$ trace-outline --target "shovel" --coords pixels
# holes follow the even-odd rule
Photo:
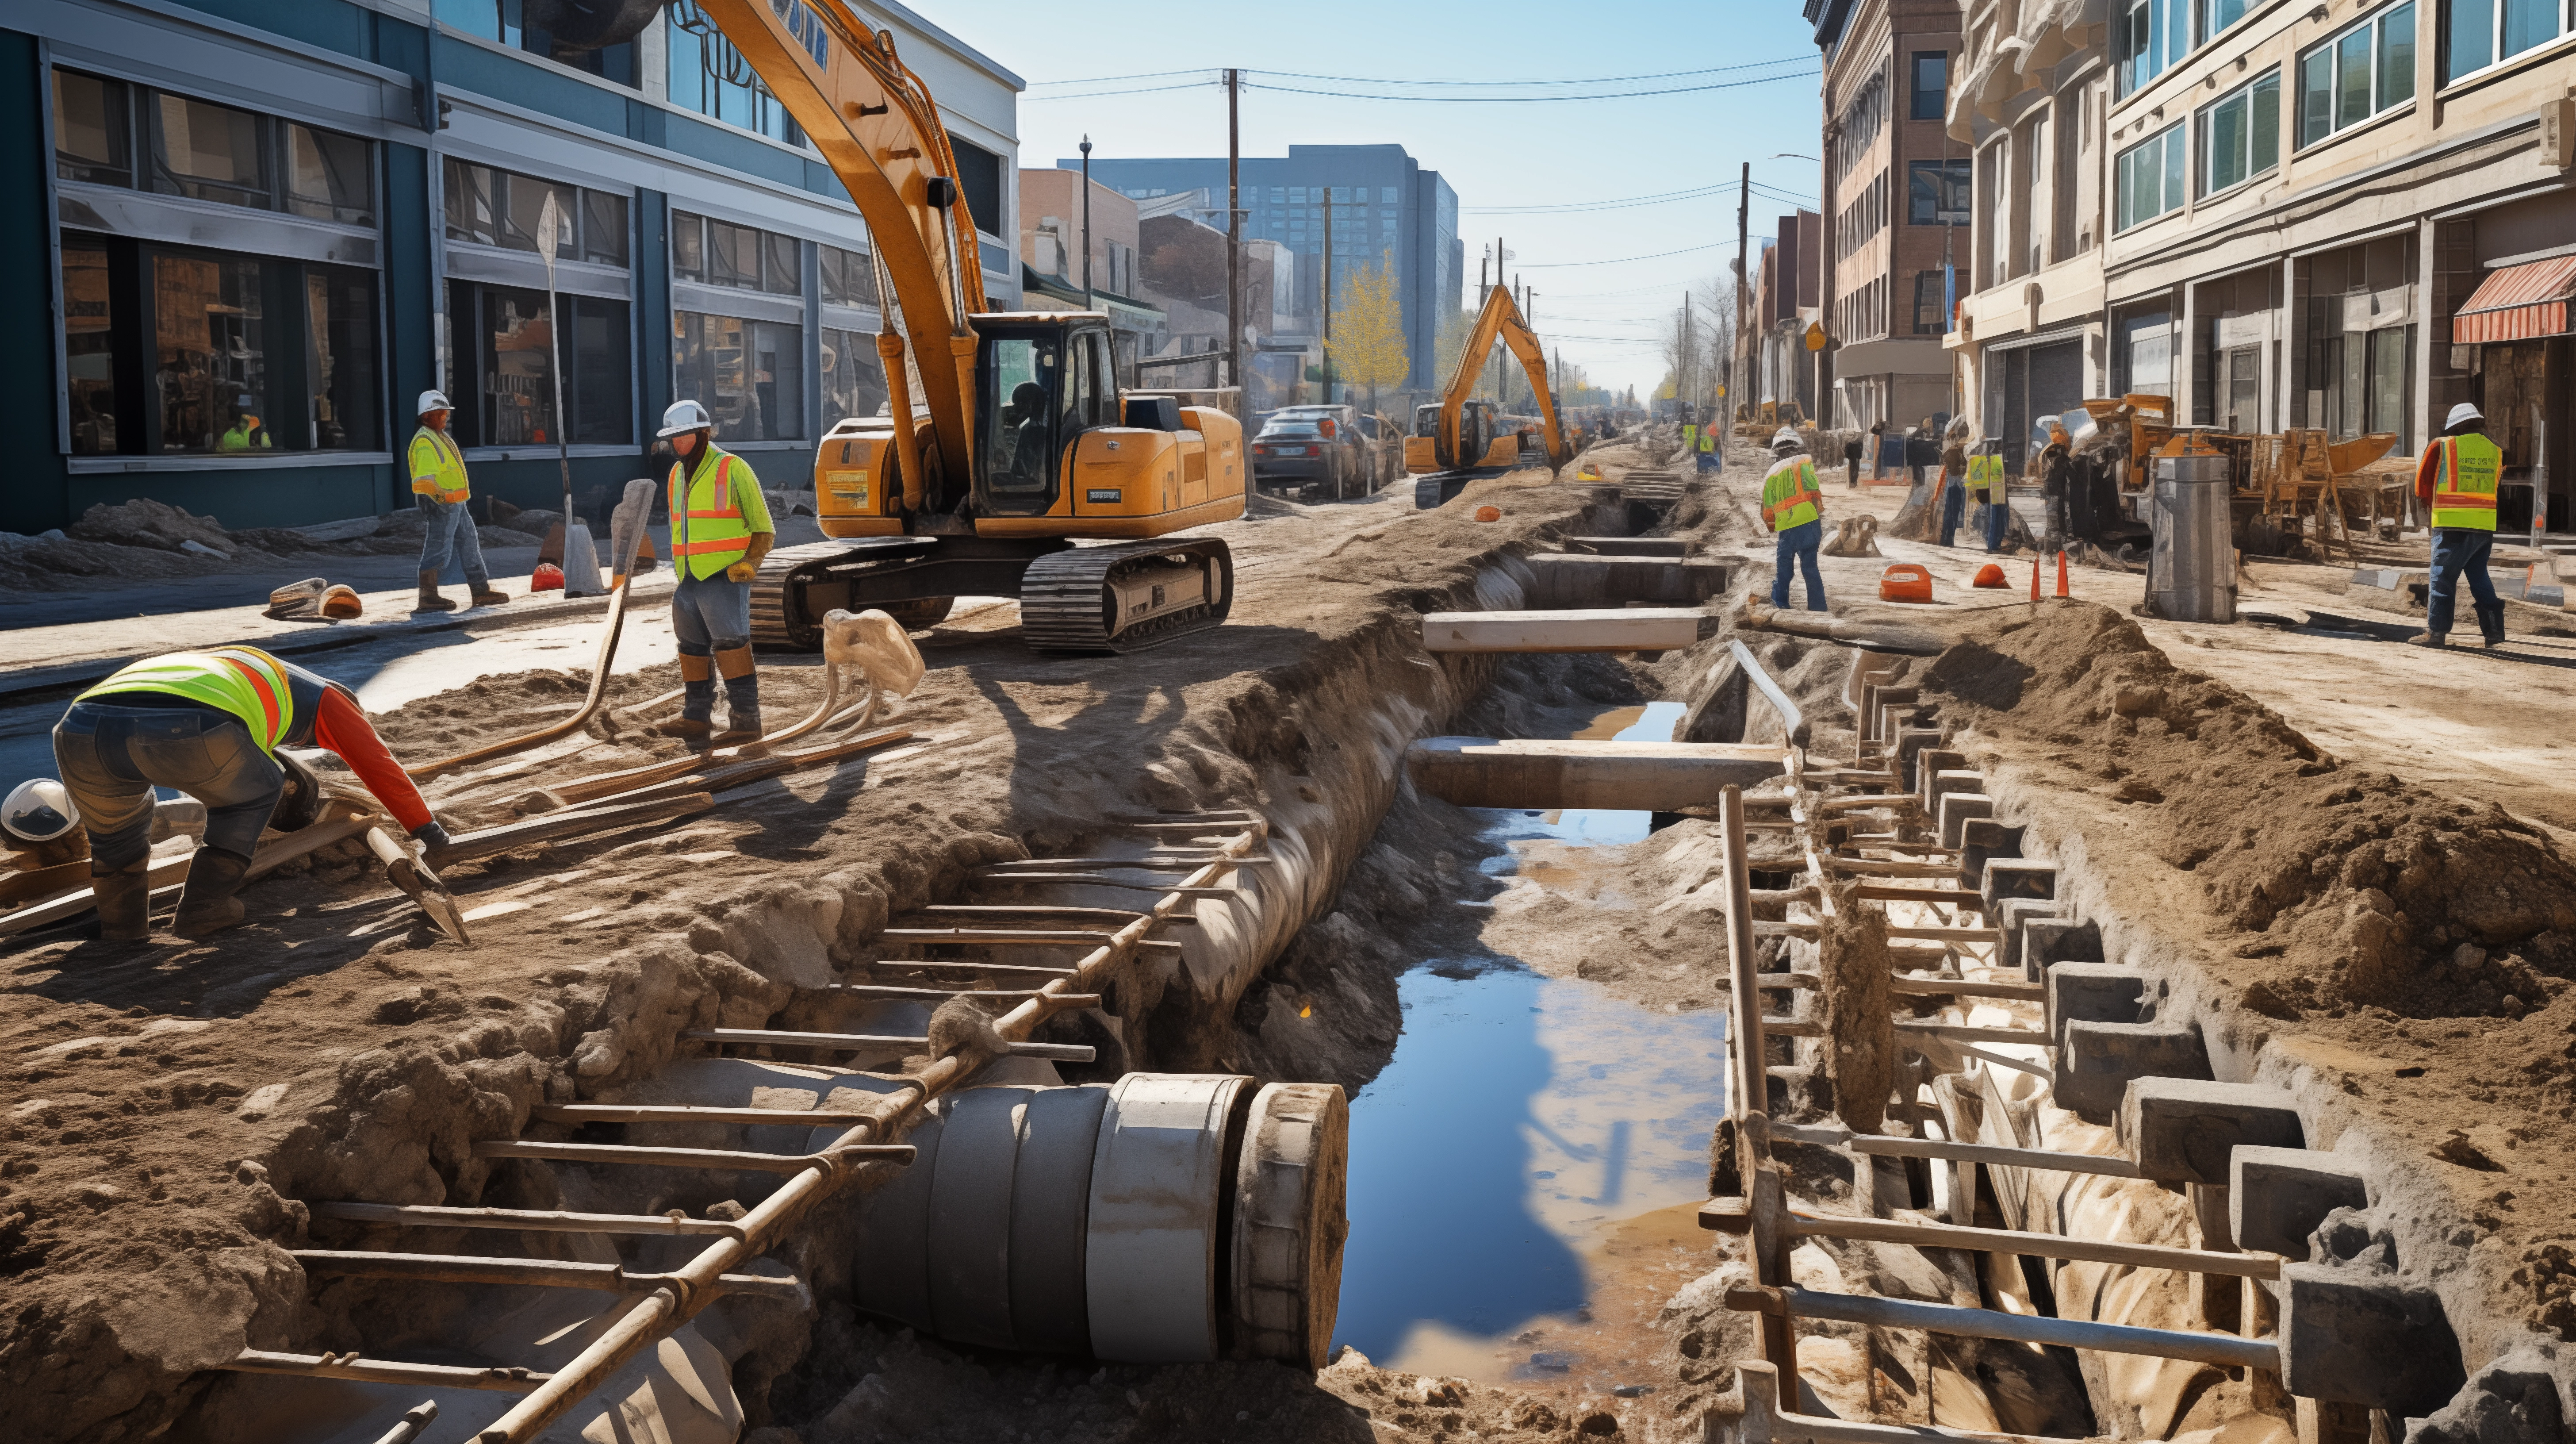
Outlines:
[[[416,858],[382,828],[370,828],[366,835],[369,847],[384,864],[388,881],[414,900],[441,932],[468,948],[473,946],[456,901],[423,859]]]

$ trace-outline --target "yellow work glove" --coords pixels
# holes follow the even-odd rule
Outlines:
[[[725,576],[730,581],[738,583],[746,583],[753,580],[758,570],[758,563],[749,559],[733,564],[726,569]]]

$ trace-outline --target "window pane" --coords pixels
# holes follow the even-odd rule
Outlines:
[[[434,0],[433,12],[436,21],[489,40],[500,41],[502,37],[499,0]]]
[[[710,219],[707,223],[707,264],[704,279],[708,284],[758,290],[758,232]]]
[[[271,203],[263,156],[261,116],[201,101],[166,94],[158,96],[154,189],[196,198],[267,209]]]
[[[984,397],[983,414],[990,419],[982,450],[992,466],[987,485],[995,494],[1020,497],[1045,496],[1052,486],[1047,394],[1055,387],[1056,346],[1052,341],[1023,338],[999,338],[988,344],[987,356],[993,391]]]
[[[2302,146],[2312,144],[2332,132],[2332,52],[2330,47],[2321,47],[2300,58],[2298,72],[2299,92],[2297,142]]]
[[[2246,12],[2248,0],[2208,0],[2208,34],[2214,35],[2225,30],[2241,19]]]
[[[2186,147],[2182,128],[2178,125],[2167,131],[2162,139],[2164,170],[2164,183],[2157,214],[2177,208],[2183,203],[2185,181]]]
[[[877,302],[872,266],[866,254],[834,247],[820,247],[823,299],[830,304],[849,306],[875,306]]]
[[[313,446],[322,449],[374,449],[382,444],[378,420],[377,349],[373,273],[351,268],[316,265],[306,270],[306,302],[311,341],[309,376]]]
[[[1913,99],[1911,118],[1919,120],[1935,120],[1943,118],[1946,102],[1947,57],[1945,53],[1918,53],[1913,56]]]
[[[631,414],[631,341],[628,303],[620,301],[587,297],[568,298],[576,333],[569,344],[567,390],[575,443],[626,445],[634,441]]]
[[[674,211],[672,220],[671,241],[674,273],[680,279],[697,282],[706,281],[704,246],[705,221],[701,217],[688,213]]]
[[[288,208],[293,214],[366,226],[373,223],[371,147],[367,141],[291,123],[288,128]]]
[[[2207,190],[2221,190],[2240,183],[2247,177],[2247,114],[2250,97],[2240,94],[2213,107],[2207,118],[2207,172],[2204,185]]]
[[[596,264],[624,267],[627,263],[628,231],[627,198],[621,195],[585,189],[581,193],[583,208],[581,251],[583,259]]]
[[[824,418],[835,425],[841,419],[877,416],[888,400],[882,364],[871,335],[854,331],[824,330],[822,356]]]
[[[2336,45],[2338,68],[2336,124],[2338,129],[2359,122],[2372,114],[2371,97],[2373,67],[2372,36],[2367,26],[2344,37]]]
[[[2503,57],[2518,54],[2547,42],[2559,33],[2559,0],[2504,0]]]
[[[713,417],[718,441],[792,440],[801,435],[801,329],[698,313],[678,312],[673,325],[677,344],[677,397],[702,401]]]
[[[2415,91],[2416,46],[2414,5],[2409,4],[2392,11],[2380,21],[2379,78],[2378,106],[2383,109],[2405,103],[2413,98]]]
[[[446,238],[489,245],[499,244],[495,173],[488,167],[469,165],[449,157],[444,166],[446,226]]]
[[[156,391],[160,449],[166,452],[241,451],[270,446],[262,414],[266,409],[265,339],[260,269],[258,262],[155,253],[151,258],[154,291]]]
[[[555,435],[551,331],[544,292],[485,286],[480,291],[484,336],[481,444],[502,446],[553,443]]]
[[[2249,151],[2247,175],[2259,175],[2273,171],[2279,165],[2280,147],[2279,141],[2280,81],[2278,73],[2274,72],[2255,83],[2251,90],[2251,113],[2249,121]]]
[[[114,318],[107,248],[102,242],[65,236],[61,250],[72,452],[76,455],[110,454],[119,450],[113,339]]]
[[[2369,333],[2371,382],[2367,425],[2370,431],[2396,432],[2399,436],[2397,448],[2401,453],[2408,448],[2407,425],[2410,409],[2407,405],[2412,326],[2383,328]]]
[[[2492,6],[2485,0],[2450,0],[2444,12],[2446,28],[2444,78],[2446,82],[2481,68],[2494,60],[2494,19]]]
[[[133,184],[130,138],[130,106],[126,88],[122,83],[58,69],[53,72],[53,111],[57,174],[62,179],[128,186]]]
[[[578,253],[576,242],[578,188],[507,172],[504,177],[505,221],[501,243],[513,249],[536,251],[545,203],[551,195],[559,212],[556,252],[557,259],[573,259]]]
[[[762,288],[768,292],[784,294],[801,294],[801,269],[798,243],[795,238],[774,233],[760,232],[764,255]]]

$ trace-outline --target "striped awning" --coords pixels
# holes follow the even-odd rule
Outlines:
[[[2494,343],[2570,333],[2570,294],[2576,291],[2576,254],[2504,267],[2486,278],[2454,317],[2452,345]]]

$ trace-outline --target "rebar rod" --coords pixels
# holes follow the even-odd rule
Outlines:
[[[551,1210],[526,1210],[428,1205],[396,1205],[348,1201],[325,1201],[308,1204],[313,1216],[353,1222],[432,1228],[490,1229],[539,1232],[576,1232],[609,1234],[741,1237],[739,1224],[724,1220],[690,1218],[676,1209],[665,1215],[620,1215]]]
[[[2281,1363],[2277,1343],[2222,1334],[2156,1329],[2004,1312],[1970,1307],[1818,1291],[1792,1285],[1729,1287],[1724,1300],[1729,1308],[1754,1313],[1921,1330],[1951,1335],[2159,1357],[2277,1372]]]

